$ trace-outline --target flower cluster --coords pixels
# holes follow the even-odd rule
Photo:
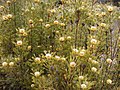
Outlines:
[[[119,57],[120,59],[119,51],[120,43],[119,28],[120,13],[118,8],[108,3],[106,4],[97,4],[99,3],[94,4],[93,0],[56,0],[58,1],[52,0],[8,0],[0,6],[0,55],[1,59],[0,64],[0,70],[1,76],[0,80],[1,86],[0,84],[0,89],[11,90],[73,90],[101,90],[116,89],[119,84],[119,81],[117,76],[118,72],[119,64]]]

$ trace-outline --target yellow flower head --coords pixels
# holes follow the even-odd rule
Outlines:
[[[9,64],[7,62],[3,62],[2,65],[4,67],[5,67]]]
[[[20,46],[22,45],[22,41],[20,39],[18,42],[17,40],[17,45]]]
[[[74,62],[70,62],[70,67],[74,68],[76,65],[76,63]]]

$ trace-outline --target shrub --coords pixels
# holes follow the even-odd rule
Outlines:
[[[65,90],[77,90],[81,89],[86,90],[105,90],[109,89],[112,90],[116,90],[119,86],[119,79],[118,81],[119,73],[119,62],[120,56],[119,49],[120,45],[119,40],[120,40],[119,31],[120,27],[118,25],[120,18],[119,8],[108,4],[95,4],[94,6],[92,0],[63,0],[59,1],[53,0],[11,0],[6,2],[0,6],[0,46],[1,50],[0,53],[1,59],[0,64],[1,62],[0,69],[0,89],[3,90]]]

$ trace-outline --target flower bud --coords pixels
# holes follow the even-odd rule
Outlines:
[[[0,11],[3,11],[5,7],[4,6],[0,6]]]
[[[65,24],[64,23],[60,23],[61,26],[65,26]]]
[[[8,19],[12,19],[13,15],[12,17],[12,14],[8,14],[7,17]]]
[[[74,62],[70,62],[70,67],[74,68],[76,65],[76,63]]]
[[[78,49],[72,49],[73,56],[74,55],[76,56],[79,55],[79,53]]]
[[[96,72],[98,70],[94,67],[93,67],[90,69],[94,72]]]
[[[28,35],[25,31],[23,34],[23,36],[27,36]]]
[[[39,73],[38,71],[34,73],[35,77],[39,77],[40,75],[40,71]]]
[[[73,49],[72,51],[76,53],[80,52],[77,50],[79,49]]]
[[[113,7],[111,6],[109,6],[107,7],[109,12],[112,12],[113,11]]]
[[[28,50],[32,50],[30,49],[33,47],[29,46],[27,48]]]
[[[54,24],[56,24],[56,25],[60,23],[56,20],[55,22],[54,20]]]
[[[33,20],[31,18],[29,21],[29,24],[33,24]]]
[[[52,13],[55,13],[56,11],[57,10],[53,9],[49,11]]]
[[[35,62],[39,63],[40,62],[40,58],[38,57],[36,57],[35,60]]]
[[[96,31],[97,29],[97,27],[95,26],[91,26],[90,30],[92,31]]]
[[[3,17],[2,15],[2,19],[5,21],[8,20],[8,17],[4,15]]]
[[[89,58],[88,61],[91,62],[92,60],[92,58]]]
[[[91,64],[98,64],[98,62],[94,60],[90,61],[93,63]]]
[[[44,56],[48,59],[49,59],[53,56],[49,53],[48,53]]]
[[[43,22],[43,19],[40,19],[39,22]]]
[[[120,16],[118,16],[118,19],[120,19]]]
[[[67,40],[71,40],[71,36],[67,36]]]
[[[60,60],[60,57],[59,56],[55,56],[56,59],[59,60]]]
[[[62,43],[65,39],[64,37],[60,37],[59,39]]]
[[[5,67],[9,64],[7,62],[3,62],[2,65],[4,67]]]
[[[9,65],[10,67],[14,66],[14,62],[10,62]]]
[[[87,87],[86,84],[81,84],[81,88],[84,89],[88,88]]]
[[[105,23],[101,23],[100,26],[102,27],[106,27],[106,24]]]
[[[106,12],[102,12],[101,15],[104,16],[106,15]]]
[[[107,84],[112,84],[112,80],[110,79],[108,79],[107,82]]]
[[[59,31],[56,31],[56,34],[59,34]]]
[[[84,79],[84,76],[79,76],[79,79],[82,80]]]
[[[19,29],[19,33],[22,34],[25,32],[25,29]]]
[[[45,27],[48,28],[50,27],[50,24],[46,24]]]
[[[9,1],[5,2],[9,5],[11,4],[11,1],[7,0]]]
[[[66,61],[66,58],[62,57],[64,58],[61,58],[62,61]]]
[[[119,35],[118,40],[120,40],[120,36]]]
[[[94,14],[97,16],[99,16],[99,13]]]
[[[81,57],[85,55],[85,51],[80,51],[79,55],[81,56]]]
[[[35,8],[36,7],[31,7],[31,11],[32,9],[34,12]]]
[[[110,64],[111,62],[112,64],[112,60],[109,58],[105,61]]]
[[[18,42],[17,40],[17,45],[20,46],[22,45],[22,41],[20,39]]]
[[[91,39],[91,44],[92,44],[96,45],[97,44],[97,40],[95,39]]]
[[[35,85],[33,84],[31,84],[32,89]]]

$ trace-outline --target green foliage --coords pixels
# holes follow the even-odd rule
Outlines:
[[[62,0],[58,1],[54,0],[10,0],[12,1],[7,1],[0,6],[0,58],[1,56],[0,65],[0,90],[109,90],[117,90],[119,87],[119,65],[120,53],[119,49],[120,45],[120,40],[119,31],[120,27],[116,24],[120,22],[120,12],[118,8],[114,6],[107,4],[97,4],[93,5],[93,0]]]

